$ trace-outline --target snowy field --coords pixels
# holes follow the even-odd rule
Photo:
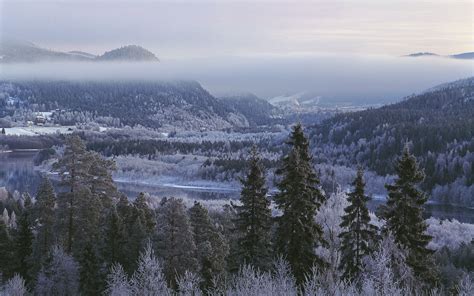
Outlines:
[[[71,133],[76,130],[76,126],[54,126],[50,127],[44,126],[26,126],[24,127],[19,127],[5,128],[6,135],[30,136],[43,135],[59,133],[62,134],[67,134]]]
[[[64,134],[70,134],[76,131],[81,130],[79,127],[79,129],[75,126],[37,126],[33,125],[31,126],[15,127],[9,128],[5,128],[6,135],[28,136],[32,136],[52,134],[57,134],[55,133]],[[103,127],[99,127],[97,131],[102,132],[106,131],[107,129]]]

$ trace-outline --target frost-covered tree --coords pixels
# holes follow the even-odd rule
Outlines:
[[[242,186],[240,199],[241,205],[236,207],[237,217],[235,221],[236,229],[238,233],[238,244],[236,257],[241,264],[249,264],[256,268],[263,270],[268,270],[271,266],[271,255],[272,251],[271,238],[272,214],[271,216],[270,201],[266,196],[268,190],[265,184],[265,175],[255,146],[252,150],[249,162],[249,169],[247,175],[241,180]]]
[[[324,261],[315,254],[315,247],[325,244],[322,228],[314,219],[325,198],[319,187],[319,180],[312,166],[312,158],[309,151],[309,143],[303,132],[302,124],[296,124],[287,143],[290,147],[290,152],[282,160],[282,166],[276,171],[281,178],[277,185],[280,191],[274,198],[277,207],[282,211],[282,215],[276,218],[278,223],[276,243],[277,251],[285,256],[290,265],[298,283],[301,284],[314,265],[324,267]]]
[[[186,209],[181,199],[172,198],[165,201],[159,210],[157,230],[158,230],[158,239],[161,243],[159,248],[164,260],[164,273],[172,288],[176,287],[176,277],[184,275],[185,271],[195,272],[198,266],[196,255],[196,246],[194,242],[193,235]]]
[[[196,274],[186,271],[184,275],[179,277],[177,280],[178,291],[177,295],[180,296],[202,296],[203,294],[200,289],[200,280],[199,278]]]
[[[349,279],[353,279],[359,275],[363,267],[362,257],[372,254],[374,248],[377,234],[377,227],[371,224],[367,203],[371,199],[365,193],[365,183],[363,179],[363,171],[360,167],[352,184],[354,188],[348,195],[349,206],[344,209],[345,213],[343,217],[340,226],[345,230],[338,236],[342,239],[341,246],[342,255],[340,267],[343,271],[344,278]]]
[[[59,246],[54,246],[52,249],[49,257],[43,265],[37,278],[35,289],[35,295],[46,296],[79,295],[79,266],[77,262]]]
[[[197,253],[200,275],[202,280],[200,285],[203,291],[211,287],[214,278],[218,277],[224,273],[226,266],[226,262],[225,260],[229,250],[228,245],[223,235],[217,230],[208,214],[208,210],[202,206],[199,202],[195,202],[194,206],[190,208],[189,213],[190,222],[193,232]]]
[[[396,167],[397,177],[394,183],[386,185],[388,192],[387,204],[381,210],[381,216],[386,222],[383,232],[392,232],[396,243],[408,250],[407,264],[413,269],[415,276],[428,285],[433,285],[437,282],[436,270],[432,256],[433,252],[427,247],[432,238],[426,231],[428,226],[423,217],[423,206],[429,198],[423,192],[418,189],[418,184],[424,180],[424,172],[420,170],[415,157],[410,153],[408,145],[406,145],[401,156],[398,160]]]
[[[128,279],[127,275],[120,264],[114,264],[111,268],[109,273],[107,277],[107,286],[105,294],[111,296],[132,296],[133,292],[132,287]]]
[[[369,256],[363,257],[364,265],[359,278],[361,289],[361,293],[364,295],[405,295],[417,292],[414,277],[411,269],[406,263],[407,252],[394,242],[394,238],[388,233],[382,240],[375,251]]]
[[[29,292],[26,287],[25,282],[25,281],[20,275],[16,274],[14,277],[7,281],[3,290],[0,287],[0,295],[11,296],[24,296],[29,295]]]
[[[142,252],[138,261],[138,267],[131,279],[132,294],[135,295],[151,296],[160,295],[166,296],[171,295],[171,291],[167,286],[162,267],[160,263],[154,254],[151,244],[148,244],[144,251]]]

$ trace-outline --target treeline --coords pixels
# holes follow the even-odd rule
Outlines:
[[[422,207],[428,197],[416,187],[424,178],[413,155],[405,148],[397,163],[397,179],[386,187],[389,194],[388,203],[377,212],[383,223],[377,223],[369,216],[362,169],[358,171],[341,218],[329,213],[324,223],[316,217],[328,199],[313,167],[308,141],[300,125],[296,125],[288,140],[288,153],[283,157],[276,173],[279,192],[269,200],[264,171],[256,148],[252,151],[246,176],[242,180],[241,202],[225,207],[222,212],[210,212],[198,202],[188,209],[180,198],[164,198],[158,204],[142,193],[131,202],[116,189],[110,173],[115,169],[113,162],[102,158],[95,152],[90,152],[77,135],[66,138],[64,153],[54,166],[61,176],[62,190],[56,193],[50,182],[44,179],[34,200],[27,195],[19,201],[7,199],[2,204],[7,214],[0,221],[0,270],[3,276],[5,293],[24,294],[31,290],[35,295],[183,295],[376,295],[435,294],[451,293],[468,296],[474,284],[467,273],[461,272],[454,278],[445,280],[434,262],[436,258],[427,246],[432,238],[426,233],[427,225],[422,218]],[[325,233],[327,228],[341,228],[336,238],[333,231]],[[18,213],[13,224],[10,212]]]
[[[411,97],[401,102],[376,109],[338,115],[313,128],[310,138],[317,144],[312,151],[323,161],[349,166],[360,163],[381,175],[395,174],[395,160],[404,143],[410,141],[412,151],[424,168],[426,177],[422,184],[423,189],[431,193],[432,197],[437,200],[473,206],[474,186],[474,118],[474,79],[470,78],[460,86],[456,84]]]

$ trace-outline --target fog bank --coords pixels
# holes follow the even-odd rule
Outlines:
[[[265,56],[237,57],[228,57],[197,59],[164,60],[159,63],[45,63],[23,64],[0,64],[0,80],[46,79],[75,80],[196,80],[214,95],[218,95],[246,92],[251,92],[263,98],[270,98],[275,96],[306,92],[318,95],[327,100],[340,100],[359,102],[381,103],[395,101],[407,95],[418,92],[438,84],[474,75],[474,61],[452,59],[437,57],[410,58],[402,57],[322,54],[316,55]]]

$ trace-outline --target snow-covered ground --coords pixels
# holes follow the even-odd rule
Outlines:
[[[6,135],[30,136],[53,134],[59,133],[62,134],[69,134],[82,129],[75,126],[39,126],[33,125],[31,126],[24,126],[8,128],[5,128]],[[108,129],[104,127],[99,127],[97,131],[102,133]]]
[[[6,135],[30,136],[42,135],[59,133],[64,134],[68,134],[73,132],[77,128],[74,126],[50,126],[52,127],[46,126],[25,126],[23,127],[19,127],[5,128]]]

